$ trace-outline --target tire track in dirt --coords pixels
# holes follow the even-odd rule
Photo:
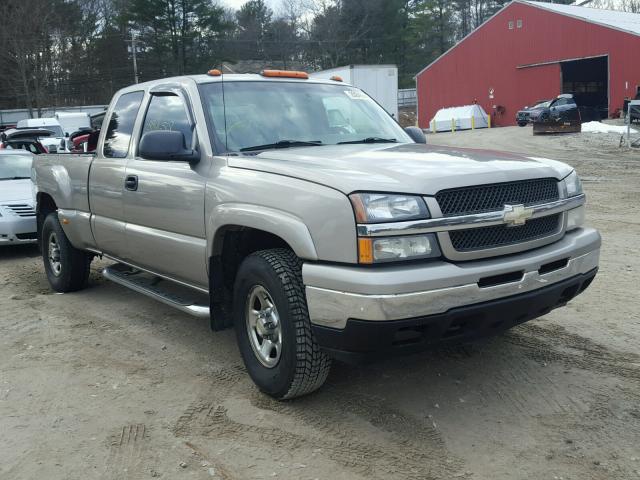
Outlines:
[[[394,479],[423,480],[452,477],[460,468],[461,463],[447,452],[444,442],[433,425],[423,420],[409,417],[377,398],[348,392],[343,388],[326,387],[315,394],[292,402],[278,402],[256,391],[240,366],[212,372],[215,388],[204,400],[192,403],[177,421],[173,430],[177,437],[227,438],[233,441],[236,449],[240,445],[252,447],[267,439],[274,449],[304,456],[310,451],[319,452],[328,459],[355,473],[371,479]],[[257,412],[269,412],[271,421],[252,423],[238,420],[231,411],[238,394],[250,401],[249,407]],[[282,427],[277,420],[281,418],[287,418]],[[291,428],[291,422],[304,428]]]
[[[108,480],[134,479],[148,476],[143,470],[144,456],[146,448],[148,434],[147,427],[143,424],[124,425],[118,432],[113,434],[110,439],[109,452],[106,462],[104,472],[101,478]]]
[[[543,327],[530,323],[522,325],[505,337],[508,342],[524,348],[527,355],[534,360],[540,362],[558,362],[568,367],[575,367],[590,371],[619,377],[627,380],[640,381],[640,355],[626,352],[616,352],[587,338],[569,332],[560,325],[548,325]]]

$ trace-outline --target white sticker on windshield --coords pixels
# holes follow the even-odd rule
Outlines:
[[[348,96],[353,99],[359,100],[363,100],[367,99],[366,93],[365,95],[361,90],[355,89],[351,89],[349,90],[345,90],[344,93]]]

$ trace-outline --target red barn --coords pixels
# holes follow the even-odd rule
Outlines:
[[[428,128],[430,120],[440,108],[467,105],[477,101],[492,117],[495,125],[515,125],[516,111],[539,100],[550,99],[561,93],[573,93],[579,104],[599,108],[611,115],[622,108],[626,97],[635,98],[640,88],[640,14],[566,5],[516,0],[507,5],[479,27],[416,75],[419,126]]]

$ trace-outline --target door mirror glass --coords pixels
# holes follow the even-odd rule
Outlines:
[[[193,162],[199,160],[199,155],[197,151],[186,148],[184,133],[180,131],[164,130],[157,130],[144,133],[140,141],[139,150],[139,156],[145,159],[151,160],[174,161],[184,161]]]

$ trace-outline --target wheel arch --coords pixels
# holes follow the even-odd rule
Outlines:
[[[42,226],[46,217],[51,213],[57,211],[58,207],[55,201],[51,195],[45,192],[38,192],[36,195],[36,212],[37,232],[38,244],[39,248],[42,248]]]
[[[237,272],[244,258],[257,251],[275,248],[283,248],[293,251],[300,259],[317,260],[317,253],[308,229],[302,220],[290,214],[272,209],[253,205],[234,204],[221,206],[214,211],[208,224],[208,230],[211,234],[208,239],[209,251],[209,267],[212,319],[212,329],[217,330],[229,327],[232,321],[230,314],[233,288]]]

